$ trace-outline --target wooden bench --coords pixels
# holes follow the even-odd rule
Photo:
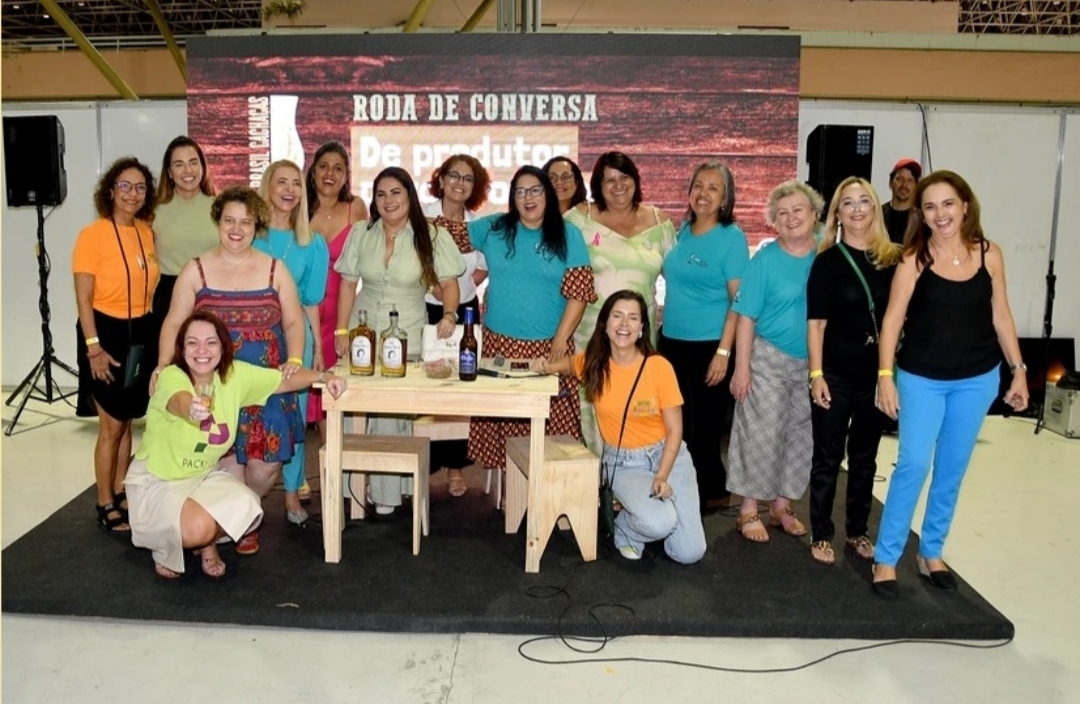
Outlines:
[[[524,516],[527,511],[526,572],[539,572],[540,561],[554,527],[561,516],[567,517],[584,560],[596,560],[600,464],[599,458],[577,440],[569,436],[545,437],[543,464],[537,477],[529,475],[530,441],[528,437],[507,438],[505,528],[507,533],[516,533]]]
[[[371,473],[383,473],[413,476],[413,555],[419,554],[421,533],[428,536],[429,512],[429,440],[425,437],[344,434],[343,440],[342,471],[355,473],[350,482],[354,506],[366,500],[366,474]],[[325,447],[320,452],[320,486],[325,486]]]

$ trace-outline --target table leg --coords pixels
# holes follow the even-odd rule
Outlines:
[[[539,573],[541,557],[547,540],[542,523],[544,511],[542,510],[545,425],[545,418],[531,418],[530,442],[530,460],[528,482],[528,500],[526,516],[526,573]]]
[[[324,476],[321,488],[324,550],[326,563],[339,563],[341,556],[341,536],[343,528],[342,463],[343,439],[343,411],[327,410],[327,431]]]

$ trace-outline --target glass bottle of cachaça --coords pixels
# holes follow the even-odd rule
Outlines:
[[[350,354],[349,361],[350,373],[355,375],[370,376],[374,375],[375,369],[375,331],[367,325],[367,310],[359,310],[359,320],[357,326],[350,330],[349,337]]]
[[[404,377],[406,373],[407,350],[408,342],[407,334],[399,326],[399,315],[396,306],[392,305],[389,327],[381,332],[379,338],[379,358],[382,376],[395,377]]]

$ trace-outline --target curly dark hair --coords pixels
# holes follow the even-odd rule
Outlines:
[[[635,344],[639,351],[646,357],[657,353],[651,342],[651,327],[647,305],[642,295],[632,290],[624,289],[610,295],[601,308],[596,325],[585,349],[582,379],[587,400],[594,403],[599,399],[610,377],[610,369],[611,343],[607,335],[606,327],[612,310],[616,303],[623,300],[632,300],[638,302],[642,325],[641,335]]]
[[[155,182],[150,169],[133,156],[126,156],[116,160],[101,177],[97,183],[94,193],[94,203],[97,214],[102,218],[113,218],[113,201],[112,190],[120,174],[129,169],[134,168],[141,172],[145,180],[146,190],[143,206],[135,213],[135,218],[146,221],[150,220],[156,205]]]
[[[478,210],[486,203],[491,187],[490,176],[482,164],[475,158],[467,154],[455,154],[446,159],[432,174],[428,184],[428,193],[439,200],[445,195],[439,180],[450,171],[453,164],[457,162],[463,162],[469,167],[473,174],[474,181],[472,193],[465,203],[465,210],[473,212]]]
[[[564,156],[555,156],[547,161],[543,166],[542,169],[545,174],[549,173],[551,167],[556,163],[563,162],[569,165],[574,176],[576,187],[570,201],[571,208],[587,200],[587,192],[582,172],[577,164],[571,158]]]
[[[604,152],[599,156],[594,166],[591,178],[590,187],[592,197],[601,212],[607,209],[607,205],[602,189],[605,168],[610,168],[631,177],[634,183],[634,194],[632,198],[632,209],[636,210],[642,201],[641,181],[639,172],[636,166],[629,156],[621,152],[616,151]]]
[[[255,218],[256,234],[264,232],[268,229],[270,220],[269,208],[258,192],[248,186],[234,186],[225,190],[216,197],[211,207],[211,218],[219,226],[225,204],[233,202],[240,203],[244,205],[248,213]]]
[[[514,194],[519,179],[525,175],[531,175],[538,179],[545,194],[545,208],[541,225],[541,250],[565,263],[568,249],[566,227],[559,209],[557,197],[551,180],[543,170],[531,165],[526,165],[519,168],[512,179],[508,197],[508,212],[497,217],[493,222],[492,231],[507,242],[509,258],[515,255],[517,228],[521,220],[520,212]]]
[[[216,370],[224,382],[231,372],[234,359],[234,350],[231,336],[225,324],[220,318],[205,310],[200,310],[192,313],[181,325],[178,331],[174,348],[174,364],[182,370],[194,382],[193,376],[184,355],[186,333],[193,322],[208,322],[213,326],[219,341],[221,350],[221,357]]]
[[[345,177],[341,188],[338,194],[338,202],[353,202],[354,196],[351,192],[350,160],[347,150],[340,142],[330,141],[321,145],[316,151],[309,166],[305,180],[305,186],[307,191],[308,211],[309,218],[313,217],[319,205],[318,195],[315,180],[315,169],[321,158],[330,152],[341,157],[345,165]]]

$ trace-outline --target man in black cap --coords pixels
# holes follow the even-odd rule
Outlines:
[[[902,158],[894,166],[891,172],[889,185],[892,194],[890,202],[883,205],[883,212],[887,231],[891,240],[902,245],[914,202],[916,184],[921,177],[921,166],[916,160],[909,158]]]

